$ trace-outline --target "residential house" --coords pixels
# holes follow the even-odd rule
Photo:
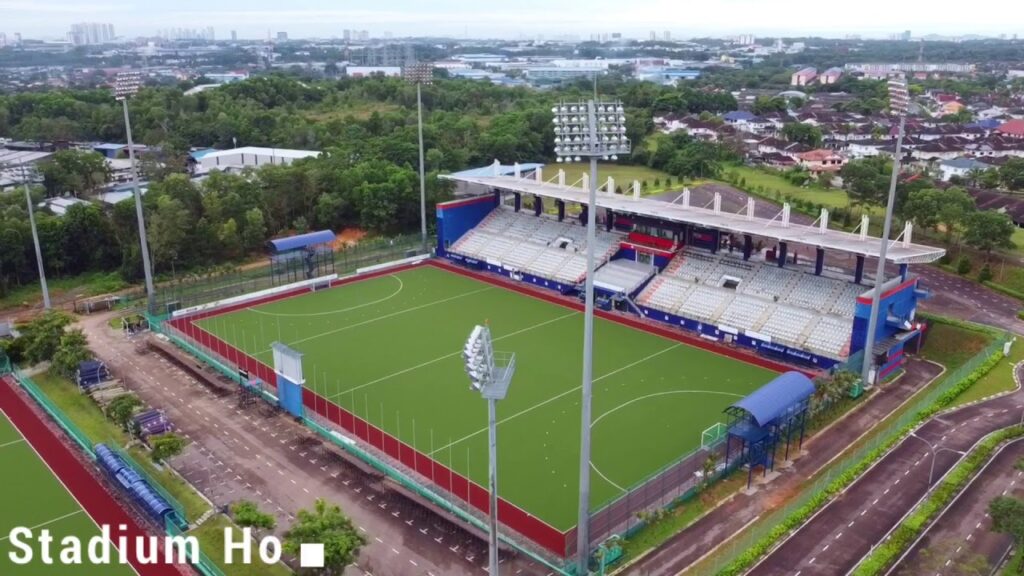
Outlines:
[[[997,133],[1010,138],[1020,139],[1024,139],[1024,120],[1014,119],[1001,124],[996,130]]]
[[[791,79],[791,86],[806,86],[813,83],[813,82],[817,76],[817,70],[813,67],[806,67],[792,74]]]
[[[833,173],[838,172],[847,161],[846,157],[831,150],[823,149],[817,149],[806,152],[797,154],[797,159],[800,165],[809,171],[816,174],[825,173]]]
[[[823,85],[836,84],[842,75],[842,68],[834,67],[828,69],[819,76],[818,79],[819,83]]]
[[[958,113],[965,109],[965,105],[958,101],[954,100],[940,104],[938,111],[938,115],[941,116],[953,115]]]
[[[959,157],[951,160],[943,160],[938,165],[941,181],[948,182],[954,176],[962,178],[973,170],[983,171],[993,168],[989,165],[969,157]]]

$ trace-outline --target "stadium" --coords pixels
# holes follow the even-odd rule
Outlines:
[[[270,242],[274,288],[183,308],[171,307],[151,324],[174,342],[236,380],[244,391],[273,403],[394,480],[440,512],[456,516],[483,531],[489,507],[487,484],[487,411],[467,389],[460,348],[473,325],[487,323],[494,335],[495,348],[516,353],[518,365],[508,396],[498,407],[499,466],[498,511],[504,543],[561,566],[576,552],[580,410],[580,363],[587,210],[598,210],[595,347],[590,545],[594,550],[611,537],[628,535],[642,513],[661,508],[696,488],[712,455],[715,476],[744,465],[748,476],[771,471],[777,457],[794,458],[804,435],[804,423],[815,374],[843,367],[859,371],[870,317],[872,280],[864,274],[866,263],[877,259],[879,240],[868,235],[867,218],[853,234],[829,229],[827,210],[812,227],[790,222],[788,205],[773,219],[756,218],[753,199],[738,214],[723,211],[718,197],[708,206],[692,206],[686,190],[673,203],[641,197],[636,182],[632,194],[615,194],[615,182],[602,183],[596,207],[587,206],[588,181],[567,183],[562,170],[545,181],[543,166],[494,166],[445,176],[474,194],[438,205],[435,253],[364,268],[352,276],[338,277],[325,253],[334,236],[327,230]],[[893,274],[884,284],[872,354],[878,381],[896,373],[928,329],[915,318],[918,302],[929,295],[908,266],[940,259],[943,250],[913,243],[910,224],[887,251]],[[854,259],[852,271],[829,264],[834,254]],[[796,258],[798,246],[815,257]]]

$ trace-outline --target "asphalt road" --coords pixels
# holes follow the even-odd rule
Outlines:
[[[323,443],[315,434],[281,414],[270,414],[258,404],[240,407],[237,394],[208,388],[157,352],[138,354],[132,343],[107,325],[109,314],[84,317],[81,322],[93,349],[147,404],[162,409],[190,443],[185,452],[171,461],[171,465],[219,508],[241,499],[257,501],[263,510],[278,515],[278,536],[285,531],[299,509],[309,508],[320,496],[340,506],[368,540],[357,562],[346,569],[345,576],[407,576],[478,575],[486,571],[487,543],[390,489],[387,482],[347,462],[334,447]],[[516,555],[503,555],[501,567],[513,574],[540,576],[550,573],[548,569]]]
[[[991,520],[987,512],[989,501],[1001,495],[1024,498],[1024,472],[1015,468],[1015,463],[1024,459],[1024,439],[1018,439],[1001,450],[942,514],[908,553],[889,573],[904,576],[935,576],[973,555],[983,557],[994,570],[1004,558],[1014,542],[1011,536],[991,532]]]
[[[649,576],[670,576],[685,571],[716,546],[739,532],[752,520],[784,504],[819,470],[854,442],[866,431],[912,397],[940,373],[939,366],[911,358],[907,373],[893,383],[873,393],[866,403],[838,423],[822,431],[804,443],[805,455],[798,459],[773,482],[753,495],[738,493],[729,500],[674,536],[663,545],[628,568],[626,574]]]
[[[895,446],[887,455],[751,570],[750,575],[829,576],[848,573],[888,533],[926,492],[930,486],[955,465],[968,450],[989,433],[1019,423],[1024,415],[1024,391],[1019,390],[1014,393],[936,416],[922,425],[911,435]],[[1017,366],[1018,377],[1022,370]]]

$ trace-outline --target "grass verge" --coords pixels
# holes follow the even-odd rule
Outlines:
[[[75,385],[65,379],[46,373],[31,378],[47,396],[94,444],[102,442],[124,446],[131,438],[115,424],[106,418],[96,404],[87,396],[80,393]],[[190,521],[199,517],[209,509],[208,503],[183,480],[166,468],[159,468],[154,465],[147,452],[138,446],[130,450],[134,459],[177,500],[181,503]]]
[[[221,514],[209,519],[199,527],[189,532],[199,540],[201,550],[220,567],[226,576],[286,576],[292,574],[291,570],[283,564],[267,565],[260,562],[254,557],[253,562],[247,565],[239,563],[237,554],[232,564],[226,564],[224,552],[225,529],[231,529],[233,533],[232,539],[237,542],[242,538],[241,529],[234,525],[229,518]],[[254,542],[254,556],[256,546]]]

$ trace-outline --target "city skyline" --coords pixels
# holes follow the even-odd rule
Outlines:
[[[853,34],[868,38],[886,38],[905,30],[913,30],[916,38],[927,34],[1013,36],[1024,21],[1024,6],[988,0],[972,3],[975,14],[1000,14],[999,18],[979,18],[973,23],[959,11],[932,10],[932,4],[917,0],[896,4],[875,0],[862,0],[855,11],[821,11],[820,4],[807,0],[787,0],[785,10],[766,9],[754,0],[721,0],[680,10],[678,4],[665,0],[641,0],[625,5],[604,0],[569,0],[554,6],[538,0],[522,0],[513,8],[490,9],[479,4],[452,0],[439,0],[426,6],[412,0],[391,0],[379,8],[339,8],[308,0],[296,0],[283,8],[266,0],[224,0],[214,9],[197,0],[149,3],[144,6],[115,0],[81,5],[63,0],[0,0],[0,11],[6,15],[1,30],[10,34],[20,32],[23,37],[62,38],[75,21],[111,22],[122,37],[156,36],[160,27],[211,27],[225,31],[236,30],[240,39],[260,39],[286,32],[290,38],[341,36],[345,28],[369,29],[372,36],[381,37],[385,32],[400,36],[439,36],[506,39],[569,36],[585,39],[596,33],[619,33],[628,38],[647,39],[651,30],[671,31],[673,38],[740,35],[770,36],[775,35],[842,37]]]

